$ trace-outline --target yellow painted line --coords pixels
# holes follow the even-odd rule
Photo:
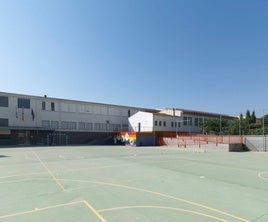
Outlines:
[[[121,207],[111,208],[99,210],[99,212],[104,212],[115,211],[129,209],[136,209],[140,208],[145,209],[143,208],[156,209],[161,209],[165,210],[178,211],[193,214],[200,216],[201,216],[213,219],[217,221],[224,222],[228,222],[228,221],[221,218],[220,218],[207,214],[196,211],[189,210],[181,208],[168,207],[164,206],[123,206],[125,207]]]
[[[136,191],[148,193],[167,198],[179,201],[195,206],[215,212],[238,220],[244,222],[250,222],[249,220],[239,217],[217,209],[212,207],[207,206],[196,202],[191,201],[177,197],[162,193],[144,189],[140,188],[134,187],[118,184],[104,182],[96,181],[85,180],[67,179],[58,179],[56,180],[63,181],[67,181],[85,183],[91,183],[100,185],[109,186],[127,189],[130,190],[134,190]],[[28,179],[31,180],[39,180],[34,178],[32,179]],[[41,180],[50,180],[45,178]]]
[[[40,158],[37,154],[36,152],[32,151],[32,152],[34,155],[46,170],[50,175],[53,179],[58,185],[62,190],[62,191],[66,191],[65,190],[64,186],[60,183],[59,179],[57,179],[51,171]]]
[[[94,181],[84,180],[66,179],[59,179],[62,181],[68,181],[86,183],[93,183],[101,185],[117,187],[126,189],[131,190],[133,190],[148,193],[167,198],[172,199],[179,201],[195,206],[209,210],[229,217],[243,222],[250,222],[249,220],[239,217],[217,209],[212,207],[207,206],[196,202],[191,201],[177,197],[166,194],[161,193],[153,191],[140,188],[134,187],[118,184],[104,182]]]
[[[83,202],[95,215],[99,218],[101,222],[107,222],[96,209],[91,206],[85,199]]]
[[[0,182],[0,184],[4,184],[13,183],[17,183],[29,181],[29,179],[17,179],[19,180],[6,181]]]
[[[15,174],[7,176],[4,176],[0,177],[0,179],[3,179],[15,177],[22,177],[35,175],[39,175],[46,174],[46,172],[37,172],[35,173],[29,173],[19,174]]]
[[[31,181],[55,181],[51,178],[52,179],[48,178],[24,178],[26,179],[22,179],[12,180],[0,182],[0,184],[16,183]]]
[[[258,175],[259,178],[263,180],[266,180],[267,182],[268,178],[266,178],[266,177],[263,176],[265,173],[267,176],[268,177],[268,172],[259,172]]]
[[[49,210],[54,208],[58,208],[60,207],[74,205],[79,204],[84,202],[81,200],[79,201],[72,202],[61,204],[55,205],[42,208],[36,208],[33,210],[32,210],[21,212],[11,214],[2,216],[0,216],[0,219],[3,219],[16,216],[24,215],[33,213],[41,211]]]

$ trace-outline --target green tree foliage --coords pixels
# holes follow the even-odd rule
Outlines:
[[[255,111],[249,112],[251,111],[247,110],[245,116],[241,113],[238,117],[234,118],[230,127],[230,134],[233,135],[259,135],[263,133],[262,125],[261,121],[257,121]],[[268,122],[268,114],[267,116],[267,124]]]
[[[215,118],[213,119],[207,119],[203,122],[202,120],[199,124],[200,129],[203,133],[208,134],[224,135],[229,134],[230,123],[227,119],[219,118]]]
[[[202,121],[199,123],[200,131],[207,134],[226,135],[226,134],[235,135],[262,135],[263,133],[267,134],[268,132],[268,114],[258,119],[256,117],[255,111],[249,112],[251,111],[247,110],[244,116],[241,112],[241,114],[233,119],[234,120],[229,120],[222,118],[206,119],[204,122]]]

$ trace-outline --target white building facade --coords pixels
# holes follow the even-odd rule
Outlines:
[[[231,120],[233,117],[225,115],[219,114],[201,112],[197,111],[186,110],[180,109],[170,108],[166,109],[160,110],[156,112],[140,111],[132,115],[129,119],[130,129],[136,132],[165,132],[188,133],[202,133],[202,125],[204,125],[205,120],[210,119],[219,119],[223,118]]]
[[[128,128],[128,118],[132,115],[141,110],[150,110],[141,108],[97,103],[69,100],[54,98],[33,96],[0,92],[0,144],[34,144],[38,143],[42,144],[46,144],[53,141],[48,141],[48,136],[59,134],[64,135],[64,140],[67,134],[69,140],[72,139],[71,143],[87,143],[97,138],[101,139],[105,136],[107,137],[115,131],[126,129]]]
[[[55,98],[26,95],[0,92],[0,145],[4,145],[8,144],[12,145],[23,144],[27,145],[32,144],[48,145],[55,144],[85,144],[112,143],[115,132],[122,131],[147,132],[178,132],[195,133],[200,132],[199,122],[207,118],[218,118],[220,114],[216,114],[178,109],[161,109],[163,110],[134,107],[88,102],[63,99]]]

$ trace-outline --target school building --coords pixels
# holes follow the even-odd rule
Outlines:
[[[234,118],[230,116],[204,112],[187,110],[175,108],[154,109],[116,105],[82,101],[54,98],[46,96],[37,96],[0,92],[0,145],[56,145],[79,144],[113,144],[118,137],[118,133],[122,132],[127,133],[128,137],[134,133],[139,134],[140,142],[134,141],[136,145],[157,145],[157,138],[160,134],[167,133],[198,133],[203,132],[199,125],[200,121],[203,121],[208,118]]]

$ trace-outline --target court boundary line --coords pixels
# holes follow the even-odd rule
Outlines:
[[[183,208],[179,208],[164,206],[160,206],[146,205],[142,205],[140,206],[126,206],[110,208],[103,209],[97,210],[100,212],[107,212],[120,210],[129,209],[136,209],[140,208],[145,209],[145,208],[154,209],[159,209],[175,211],[179,211],[184,212],[201,216],[206,217],[217,220],[218,221],[224,222],[228,222],[229,221],[215,216],[204,213],[198,211],[188,210]]]
[[[53,179],[56,183],[61,189],[62,191],[66,191],[64,187],[60,182],[59,179],[57,179],[53,173],[46,165],[41,159],[35,151],[32,151],[32,153],[37,159],[45,169],[48,173]]]
[[[243,222],[251,222],[248,220],[234,215],[217,209],[212,207],[208,206],[195,202],[181,198],[177,197],[171,195],[158,192],[145,189],[141,188],[133,187],[125,185],[120,184],[110,183],[98,181],[83,180],[67,179],[59,179],[63,181],[68,181],[86,183],[90,183],[102,185],[107,186],[117,187],[126,189],[131,190],[139,191],[141,192],[150,193],[155,195],[160,196],[171,199],[179,201],[186,203],[190,205],[197,206],[201,208],[209,210],[229,217]]]
[[[149,193],[158,196],[179,201],[193,206],[197,206],[204,209],[232,218],[243,222],[251,222],[248,220],[229,213],[225,212],[209,206],[205,205],[192,201],[177,197],[171,195],[158,192],[141,188],[135,187],[119,184],[112,183],[99,181],[84,180],[72,179],[66,179],[62,178],[57,180],[64,181],[74,182],[87,183],[96,184],[106,186],[110,186],[115,187],[142,192]],[[44,178],[29,178],[22,180],[18,181],[18,182],[34,180],[48,180],[50,181],[54,179]],[[90,210],[91,208],[87,206]],[[96,212],[98,212],[97,209]],[[106,221],[101,221],[104,222]]]
[[[0,219],[3,219],[16,216],[24,215],[34,213],[40,211],[44,211],[56,208],[67,206],[79,204],[83,202],[83,201],[79,200],[81,201],[77,201],[66,203],[54,205],[49,206],[41,208],[34,208],[34,210],[31,210],[19,212],[6,215],[0,216]]]
[[[259,171],[258,176],[261,180],[268,181],[268,178],[264,177],[263,174],[267,174],[268,176],[268,171],[263,171],[261,172],[260,173]]]
[[[0,216],[0,219],[3,219],[18,216],[30,214],[42,211],[51,210],[49,209],[59,208],[61,207],[74,205],[81,204],[81,203],[88,209],[102,222],[107,222],[105,218],[93,207],[92,206],[88,201],[84,200],[79,200],[81,201],[77,201],[60,204],[54,205],[49,206],[41,208],[36,208],[33,210],[31,210],[20,212],[15,213],[6,215]]]

